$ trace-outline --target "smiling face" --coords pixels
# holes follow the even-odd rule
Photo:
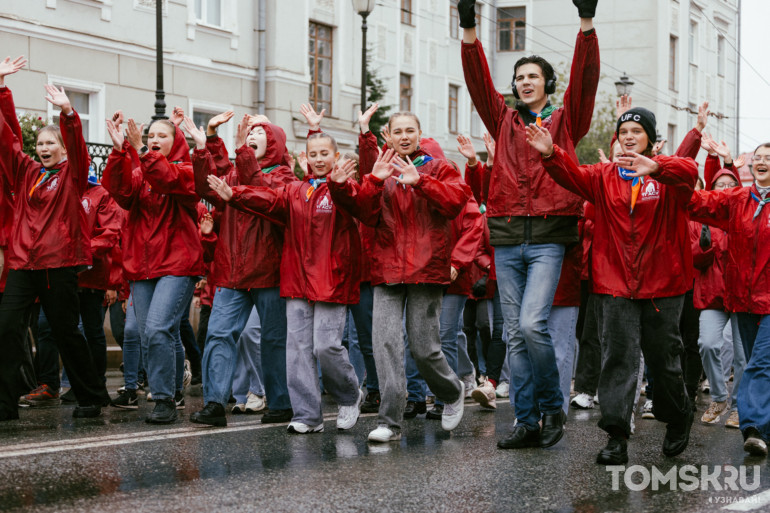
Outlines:
[[[390,143],[395,151],[403,158],[415,152],[419,146],[420,137],[422,133],[417,119],[410,115],[402,115],[391,119],[389,124],[390,136]]]
[[[156,121],[150,125],[147,137],[147,147],[151,150],[160,152],[164,157],[168,157],[173,146],[175,135],[174,129],[166,123]]]
[[[263,126],[256,126],[251,131],[247,137],[246,144],[254,150],[256,159],[261,159],[265,155],[267,148],[267,134]]]
[[[66,158],[67,153],[59,132],[53,129],[44,129],[39,132],[36,144],[36,152],[41,162],[45,169],[49,169],[53,168],[64,159]]]
[[[765,187],[770,186],[770,147],[761,146],[755,151],[753,159],[753,165],[752,169],[758,186]]]
[[[645,152],[649,145],[649,138],[641,124],[633,121],[626,121],[618,128],[618,138],[621,148],[621,153],[626,154],[633,151],[641,154]]]
[[[335,149],[332,140],[326,137],[316,137],[318,138],[309,139],[307,145],[308,170],[314,177],[319,178],[324,177],[332,171],[337,160],[340,154]]]
[[[514,80],[520,100],[528,106],[532,107],[544,104],[547,99],[545,91],[545,77],[540,65],[533,63],[527,63],[519,66],[515,72]]]

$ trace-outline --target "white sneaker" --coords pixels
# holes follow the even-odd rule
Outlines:
[[[700,388],[701,392],[705,394],[709,394],[710,392],[710,385],[708,379],[704,379],[702,383]]]
[[[401,439],[401,435],[400,431],[395,431],[390,428],[385,424],[379,424],[377,428],[369,433],[368,440],[372,442],[378,442],[383,443],[391,441],[396,441]]]
[[[266,403],[264,398],[253,393],[249,392],[247,396],[247,400],[244,409],[244,413],[256,413],[265,409]]]
[[[465,385],[465,398],[471,398],[471,394],[477,387],[475,376],[474,374],[469,374],[461,378]]]
[[[184,363],[184,367],[183,386],[186,387],[190,385],[192,378],[192,374],[190,368],[190,364],[189,360],[185,360]]]
[[[580,393],[571,400],[570,404],[576,408],[581,409],[594,409],[594,402],[593,397],[588,394],[584,393]]]
[[[655,419],[655,417],[652,409],[653,405],[653,401],[651,400],[646,400],[642,410],[642,418],[645,419]]]
[[[288,425],[287,430],[289,433],[293,433],[302,434],[324,432],[324,425],[323,423],[316,426],[310,426],[306,424],[299,422],[293,421]]]
[[[594,405],[598,405],[600,404],[598,396],[598,391],[597,393],[593,398]]]
[[[354,405],[346,406],[340,406],[338,411],[337,422],[337,428],[341,430],[346,430],[352,428],[357,422],[360,412],[360,406],[364,397],[364,392],[358,388],[358,399]]]
[[[497,397],[500,398],[505,398],[509,397],[509,383],[507,382],[500,382],[497,387],[495,392]]]
[[[231,411],[234,414],[242,414],[246,413],[246,405],[242,403],[241,403],[233,405]]]
[[[441,419],[442,430],[451,431],[456,428],[462,418],[464,409],[465,391],[465,387],[464,383],[461,379],[460,384],[460,394],[458,400],[452,403],[448,403],[444,405],[444,410]]]
[[[495,389],[490,381],[485,381],[482,385],[473,390],[471,394],[472,399],[481,405],[483,408],[496,409],[496,398]]]

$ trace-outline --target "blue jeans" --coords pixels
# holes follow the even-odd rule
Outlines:
[[[188,305],[194,289],[195,279],[189,276],[164,276],[160,278],[131,282],[131,292],[141,340],[143,357],[153,398],[157,400],[172,399],[176,390],[181,390],[184,370],[184,353],[179,328],[183,315],[189,315]]]
[[[358,338],[359,347],[363,357],[366,370],[366,384],[367,392],[379,391],[379,383],[373,354],[372,335],[373,303],[373,288],[369,282],[361,283],[360,292],[360,299],[358,305],[351,305],[349,308],[354,320]]]
[[[291,408],[287,386],[286,369],[286,304],[284,299],[279,297],[279,289],[274,287],[248,290],[216,288],[203,356],[202,373],[205,403],[213,402],[226,405],[231,392],[236,364],[236,343],[247,323],[252,307],[256,307],[261,324],[261,350],[262,374],[269,410],[287,410]]]
[[[728,393],[726,382],[729,377],[729,369],[732,364],[734,368],[734,378],[732,399],[730,405],[732,410],[737,408],[737,394],[740,388],[740,383],[746,364],[740,335],[738,331],[738,322],[731,322],[732,339],[728,342],[724,336],[725,327],[730,321],[731,315],[721,310],[707,309],[700,312],[699,322],[700,326],[698,343],[704,371],[709,381],[711,400],[715,402],[722,402],[728,400]],[[734,357],[729,361],[725,362],[723,358],[726,344],[730,342],[733,346],[730,352]]]
[[[560,379],[560,387],[564,401],[562,407],[565,413],[568,413],[571,386],[575,356],[575,349],[577,344],[576,329],[579,306],[553,306],[548,322],[548,328],[553,342]]]
[[[559,376],[553,344],[548,328],[548,320],[560,275],[565,246],[560,244],[522,244],[495,246],[495,263],[505,326],[508,336],[508,349],[511,377],[510,382],[511,392],[510,396],[518,422],[531,430],[539,429],[538,423],[542,414],[557,414],[563,405],[563,397],[560,389]]]
[[[133,297],[129,296],[124,330],[123,349],[124,376],[125,388],[136,390],[137,386],[139,372],[142,367],[141,348],[141,342],[136,317],[133,306]]]
[[[237,343],[237,360],[232,387],[232,392],[237,404],[246,404],[249,391],[258,396],[266,396],[262,379],[261,350],[261,324],[256,308],[252,308],[246,326],[241,333]]]
[[[770,315],[737,313],[738,324],[746,358],[748,362],[744,371],[739,388],[737,400],[741,432],[750,427],[758,429],[764,441],[770,441],[770,384]]]

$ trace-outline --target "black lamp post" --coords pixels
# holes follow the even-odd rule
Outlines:
[[[631,94],[632,87],[634,84],[625,73],[620,77],[619,81],[616,81],[615,84],[617,91],[618,96],[629,95]]]
[[[152,117],[153,120],[164,119],[168,119],[165,113],[166,108],[164,87],[163,68],[163,49],[162,26],[162,12],[163,0],[156,0],[156,90],[155,113]]]
[[[361,111],[363,112],[366,108],[366,91],[367,49],[366,45],[367,25],[367,18],[374,8],[375,4],[375,0],[352,0],[354,10],[362,17],[362,56],[361,79]]]

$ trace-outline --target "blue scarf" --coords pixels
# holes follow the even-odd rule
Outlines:
[[[753,192],[751,192],[751,197],[759,204],[753,216],[753,220],[757,218],[760,214],[765,204],[770,203],[770,197],[763,199],[758,196]]]
[[[618,166],[619,175],[623,180],[632,182],[631,185],[632,191],[631,198],[631,202],[630,213],[632,213],[636,202],[638,198],[639,193],[644,182],[644,177],[639,177],[629,176],[633,171],[623,168]]]
[[[321,178],[313,178],[309,179],[310,186],[306,192],[306,202],[309,200],[317,186],[321,184],[326,182],[326,177]]]

